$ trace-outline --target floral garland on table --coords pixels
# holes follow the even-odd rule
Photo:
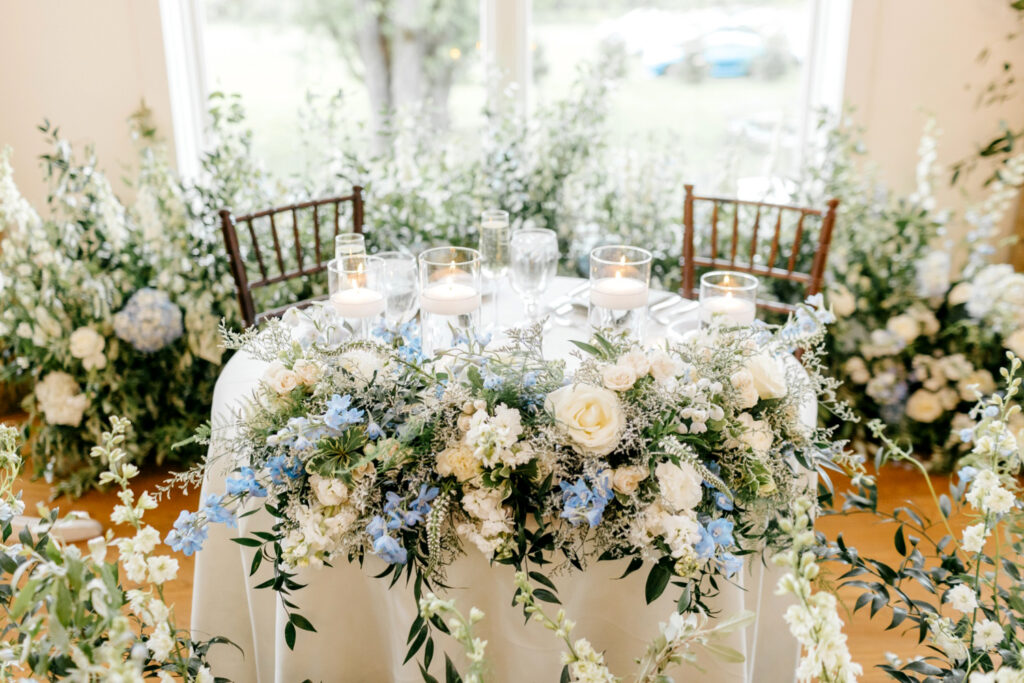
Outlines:
[[[164,601],[164,583],[175,579],[179,562],[171,556],[154,553],[161,540],[158,532],[142,520],[146,511],[156,508],[155,498],[146,491],[136,496],[129,483],[138,473],[126,450],[129,421],[116,417],[90,455],[105,465],[102,480],[117,487],[121,503],[114,508],[110,521],[130,526],[134,535],[115,538],[112,531],[88,541],[86,552],[74,545],[64,545],[47,532],[58,520],[57,511],[40,510],[45,523],[35,538],[25,530],[15,539],[10,520],[25,509],[19,495],[12,492],[21,464],[16,428],[0,425],[0,608],[6,616],[0,636],[0,680],[142,681],[155,679],[165,683],[176,680],[215,683],[206,661],[210,646],[228,642],[220,637],[198,642],[174,625],[173,607]],[[121,571],[134,587],[124,587],[119,576]],[[113,547],[119,556],[112,562],[107,554]]]
[[[818,298],[779,329],[720,330],[690,342],[646,350],[624,341],[597,336],[591,343],[578,343],[581,366],[570,379],[563,361],[542,359],[538,330],[512,333],[510,344],[493,352],[472,339],[436,358],[424,358],[413,326],[379,331],[379,341],[340,341],[327,309],[319,308],[310,317],[296,313],[227,341],[270,364],[257,391],[234,418],[236,434],[224,445],[237,459],[223,495],[209,495],[198,512],[182,514],[166,542],[189,553],[200,547],[209,522],[230,521],[254,503],[273,511],[273,529],[238,541],[257,550],[254,571],[264,562],[274,563],[276,591],[296,591],[295,569],[374,554],[390,565],[383,577],[412,576],[416,600],[443,581],[445,568],[469,546],[496,562],[514,565],[542,585],[531,593],[542,600],[557,600],[554,585],[540,567],[582,568],[590,561],[628,558],[628,573],[649,564],[646,599],[653,602],[671,582],[681,587],[680,613],[706,614],[706,596],[741,568],[743,554],[787,545],[777,512],[807,493],[804,472],[824,466],[855,465],[826,431],[805,425],[799,416],[802,399],[829,396],[835,384],[821,375],[817,351],[831,316]],[[421,619],[412,627],[410,657],[431,638],[435,620]],[[293,611],[284,632],[289,645],[311,623]],[[806,347],[806,372],[776,355],[796,346]]]
[[[878,188],[870,174],[858,169],[854,161],[861,148],[848,125],[842,122],[829,135],[826,164],[811,174],[825,196],[842,196],[831,263],[832,273],[827,295],[839,321],[829,339],[832,373],[845,384],[841,395],[862,419],[858,422],[843,421],[840,433],[864,447],[874,447],[867,423],[881,418],[891,436],[910,444],[937,469],[947,469],[968,450],[958,435],[975,424],[969,415],[977,387],[984,393],[992,393],[1004,350],[1024,353],[1024,274],[1015,273],[1010,265],[990,263],[993,232],[1024,181],[1024,156],[1007,162],[982,203],[967,212],[969,258],[959,274],[953,270],[953,245],[941,241],[953,216],[936,208],[933,194],[938,129],[930,121],[921,142],[917,190],[905,199]],[[1012,427],[1020,433],[1024,420],[1016,415]]]

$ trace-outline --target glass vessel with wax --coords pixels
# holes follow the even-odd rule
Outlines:
[[[475,335],[479,329],[481,298],[481,260],[479,250],[462,247],[439,247],[424,251],[419,257],[420,297],[420,309],[424,352],[429,355],[437,351],[455,346],[460,337]]]
[[[592,250],[590,256],[589,323],[596,330],[610,330],[614,332],[623,332],[642,342],[644,338],[647,319],[650,277],[652,256],[648,250],[624,245],[601,246]]]
[[[745,273],[730,271],[711,271],[701,276],[699,297],[700,307],[700,318],[702,326],[706,326],[714,320],[721,320],[725,325],[743,326],[752,324],[756,316],[756,299],[758,284],[757,278]]]
[[[385,311],[386,301],[383,289],[384,261],[378,257],[362,255],[339,256],[328,265],[329,272],[333,269],[333,276],[328,281],[335,283],[330,295],[330,302],[335,312],[343,319],[356,338],[367,339]]]

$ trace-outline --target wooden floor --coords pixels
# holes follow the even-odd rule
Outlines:
[[[905,658],[915,652],[926,654],[923,649],[915,647],[916,639],[912,637],[901,637],[901,631],[884,631],[888,619],[871,622],[863,611],[851,619],[849,615],[843,615],[853,657],[865,668],[864,681],[890,680],[872,667],[883,660],[886,652],[894,652]],[[893,548],[892,541],[894,529],[889,525],[879,524],[867,516],[841,517],[837,516],[821,519],[817,526],[832,538],[841,530],[850,544],[859,548],[863,555],[898,564],[898,556]],[[908,469],[888,468],[882,472],[879,481],[881,507],[891,509],[910,499],[927,511],[934,509],[922,476]],[[50,503],[47,484],[24,477],[21,483],[28,511],[40,502],[66,510],[73,508],[86,511],[109,527],[109,513],[117,501],[113,494],[92,492],[73,503],[65,498]],[[191,608],[193,559],[178,555],[180,566],[179,578],[167,586],[167,599],[174,605],[177,624],[188,625]],[[166,535],[181,509],[195,510],[198,502],[198,492],[192,492],[163,501],[157,510],[149,512],[146,521]],[[136,480],[135,491],[152,490],[165,477],[165,472],[155,471],[140,475]],[[945,478],[936,477],[932,480],[940,493],[948,486]]]

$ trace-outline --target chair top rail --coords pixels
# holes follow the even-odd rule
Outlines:
[[[235,218],[236,223],[237,222],[265,217],[275,214],[305,209],[320,206],[327,204],[335,204],[355,200],[357,195],[353,193],[348,195],[306,201],[282,206],[274,207],[250,214],[242,215]]]
[[[801,272],[760,265],[745,265],[741,263],[733,263],[728,258],[724,259],[711,258],[704,256],[694,256],[693,261],[694,266],[704,268],[728,267],[730,270],[780,279],[809,284],[813,278],[810,274]]]
[[[752,200],[745,200],[741,199],[706,195],[708,196],[692,195],[692,199],[696,201],[709,201],[717,203],[722,203],[767,208],[781,209],[789,211],[798,212],[808,215],[823,216],[825,212],[822,210],[788,204],[783,204]]]

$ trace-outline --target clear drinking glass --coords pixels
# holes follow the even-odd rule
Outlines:
[[[416,257],[408,253],[396,251],[378,252],[375,256],[383,261],[384,276],[382,286],[386,299],[385,319],[390,328],[396,328],[412,318],[418,308],[418,274]]]
[[[642,343],[646,326],[652,256],[650,252],[640,248],[622,245],[596,247],[590,254],[589,322],[594,329],[609,329],[615,332],[625,332]]]
[[[509,254],[510,234],[509,213],[503,210],[487,210],[482,213],[479,239],[482,273],[488,281],[488,287],[492,296],[489,315],[486,324],[489,328],[497,330],[500,326],[499,321],[500,306],[499,301],[503,280],[507,274],[510,260]]]
[[[534,228],[518,229],[510,238],[511,281],[512,287],[522,297],[528,322],[535,323],[541,318],[537,299],[548,288],[556,274],[559,256],[557,236],[553,230]]]
[[[756,316],[756,302],[758,279],[752,275],[733,271],[711,271],[701,276],[699,297],[701,326],[707,326],[714,320],[719,320],[727,326],[744,326],[752,324]]]
[[[334,270],[337,288],[330,296],[330,302],[334,310],[352,330],[355,337],[361,339],[369,338],[386,306],[385,295],[383,290],[384,278],[383,259],[374,256],[358,255],[338,257],[328,265],[328,271]]]
[[[343,233],[335,236],[335,259],[344,256],[353,256],[361,254],[366,254],[365,239],[364,235],[360,233]],[[328,285],[329,291],[332,295],[339,287],[339,283],[337,279],[338,270],[337,266],[333,269],[329,266],[336,261],[333,260],[328,263]]]
[[[421,323],[424,352],[429,356],[440,350],[455,346],[461,337],[474,336],[479,328],[479,311],[481,303],[480,252],[474,249],[450,246],[430,249],[419,254],[420,301]]]

